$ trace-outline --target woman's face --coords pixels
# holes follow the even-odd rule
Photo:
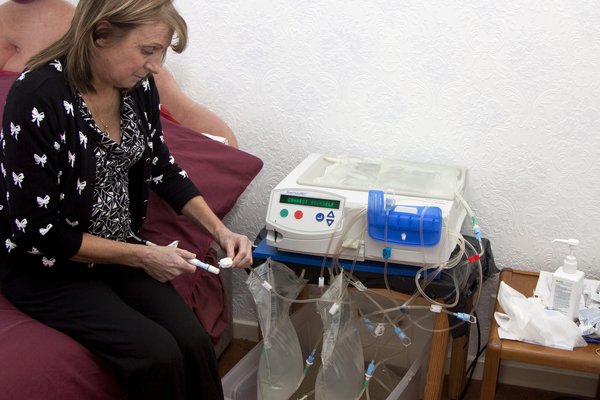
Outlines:
[[[96,88],[111,86],[121,89],[128,89],[133,87],[150,73],[157,73],[164,59],[164,55],[172,40],[172,31],[163,23],[143,25],[133,30],[123,39],[118,40],[98,39],[96,43],[100,46],[97,55],[92,63],[93,83]]]

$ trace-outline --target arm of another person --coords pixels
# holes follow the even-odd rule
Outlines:
[[[32,2],[21,4],[11,1],[0,4],[0,69],[20,72],[31,57],[58,39],[67,31],[75,9],[69,1],[63,0],[37,0]],[[163,66],[161,73],[155,75],[155,79],[160,91],[162,101],[165,106],[182,125],[196,131],[226,138],[230,146],[239,147],[235,135],[228,125],[214,113],[191,99],[181,90],[171,73]]]
[[[227,139],[229,145],[237,148],[238,144],[235,135],[229,126],[219,117],[205,107],[199,104],[187,96],[179,86],[172,75],[164,65],[158,74],[155,75],[155,80],[160,94],[161,102],[180,124],[190,129],[200,132],[222,137]]]
[[[0,5],[0,69],[19,72],[23,70],[28,60],[37,53],[56,41],[68,30],[75,8],[68,0],[38,0],[25,2],[6,1]]]
[[[0,70],[6,70],[6,66],[8,61],[15,55],[17,50],[13,43],[12,44],[10,39],[11,29],[11,24],[10,24],[12,17],[11,13],[10,4],[5,3],[0,5]]]

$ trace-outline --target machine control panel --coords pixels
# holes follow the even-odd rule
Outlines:
[[[272,197],[267,214],[267,223],[279,230],[290,232],[305,233],[325,233],[335,231],[342,216],[345,199],[338,195],[313,191],[277,190],[272,193]]]

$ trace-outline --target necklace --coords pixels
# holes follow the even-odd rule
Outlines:
[[[108,126],[102,118],[99,117],[97,118],[102,126],[103,127],[99,127],[103,134],[104,134],[108,137],[110,137],[111,136]]]
[[[92,114],[92,118],[94,118],[94,121],[99,120],[96,122],[100,122],[100,125],[102,125],[102,126],[98,126],[98,124],[95,125],[99,127],[103,134],[104,134],[109,137],[110,137],[110,130],[108,129],[108,125],[102,118],[98,117],[94,117],[93,112]]]
[[[97,127],[105,136],[114,140],[116,140],[119,138],[113,138],[109,129],[109,124],[107,124],[103,118],[102,118],[98,108],[92,103],[88,97],[87,101],[84,99],[89,112],[95,123]]]

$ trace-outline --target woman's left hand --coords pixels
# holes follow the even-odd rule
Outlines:
[[[232,263],[231,267],[240,268],[249,268],[252,264],[252,245],[250,241],[246,236],[235,233],[230,230],[221,221],[212,211],[201,195],[199,195],[189,200],[183,208],[181,213],[189,218],[206,231],[211,236],[215,239],[215,240],[226,253],[228,257],[232,259]]]
[[[225,228],[219,233],[218,238],[215,238],[221,247],[232,260],[232,267],[237,268],[249,268],[252,264],[252,245],[249,239],[244,235],[235,233],[226,228]]]

